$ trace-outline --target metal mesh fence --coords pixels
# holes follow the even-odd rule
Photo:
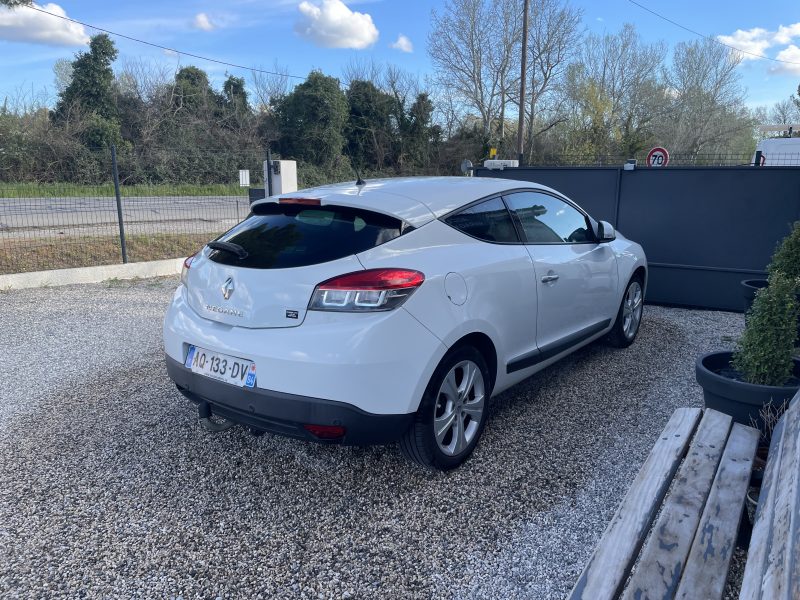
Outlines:
[[[204,244],[242,220],[249,213],[248,188],[239,186],[238,169],[250,170],[251,187],[263,187],[262,163],[265,157],[261,152],[243,152],[227,149],[193,149],[191,153],[153,147],[150,152],[121,149],[118,159],[121,213],[128,261],[135,262],[179,257],[192,254]],[[92,183],[30,183],[0,182],[0,274],[119,263],[123,261],[122,242],[114,184],[111,152],[103,149],[81,159],[92,168],[77,169],[70,175],[75,181],[86,180]],[[704,167],[753,165],[753,154],[671,154],[668,167]],[[622,166],[630,156],[538,155],[530,166]],[[799,166],[799,154],[765,154],[763,166]],[[322,183],[313,171],[306,174],[308,184]],[[645,157],[637,156],[637,168],[646,168]]]
[[[99,162],[107,167],[107,182],[91,184],[63,183],[0,183],[0,274],[111,264],[123,262],[122,241],[111,159],[109,152],[107,158],[99,156]],[[126,183],[126,171],[120,167],[120,204],[127,259],[133,262],[174,258],[192,254],[206,242],[230,228],[249,213],[248,188],[239,186],[237,170],[231,168],[229,173],[208,178],[222,180],[216,183]],[[251,170],[251,186],[261,186],[260,156],[228,157],[227,164]]]

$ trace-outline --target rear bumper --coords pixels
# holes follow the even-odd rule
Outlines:
[[[358,408],[367,413],[393,415],[415,412],[434,370],[447,350],[446,346],[402,307],[396,310],[366,314],[309,311],[301,326],[263,329],[232,326],[203,318],[186,303],[184,286],[179,286],[165,317],[163,334],[165,353],[181,365],[191,345],[255,362],[258,370],[257,388],[266,393],[278,392],[304,397],[330,400]]]
[[[167,372],[181,393],[196,404],[207,403],[213,413],[239,423],[280,435],[313,441],[357,445],[383,444],[397,441],[411,424],[414,414],[379,414],[369,413],[346,403],[255,388],[240,388],[193,373],[180,363],[166,355]],[[342,426],[346,429],[344,437],[334,440],[320,440],[304,428],[305,424]]]

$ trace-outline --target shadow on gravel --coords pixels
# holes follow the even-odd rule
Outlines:
[[[650,309],[638,342],[623,352],[596,343],[495,398],[485,435],[471,461],[447,475],[428,473],[405,463],[396,447],[353,448],[315,445],[268,435],[256,439],[239,427],[220,434],[207,433],[197,423],[195,411],[166,378],[160,351],[151,350],[142,360],[44,400],[33,417],[13,424],[13,432],[0,438],[3,468],[0,472],[0,542],[8,543],[0,568],[0,590],[31,597],[46,589],[55,594],[177,596],[308,597],[459,597],[496,595],[525,597],[536,590],[563,596],[569,589],[584,553],[585,538],[602,533],[613,500],[619,498],[675,405],[697,404],[697,394],[685,396],[687,360],[675,353],[687,348],[686,328]],[[597,472],[608,473],[609,451],[615,459],[593,515],[574,513],[575,499],[594,489]],[[512,571],[519,547],[533,563],[522,573]],[[550,543],[529,544],[547,531]],[[662,400],[664,389],[678,390]]]

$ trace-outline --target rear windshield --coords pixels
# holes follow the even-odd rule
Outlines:
[[[335,206],[308,206],[272,203],[254,206],[252,215],[216,240],[237,244],[247,252],[247,256],[240,259],[236,254],[223,250],[210,250],[209,259],[221,264],[261,269],[273,269],[299,267],[323,263],[365,251],[398,237],[403,232],[411,229],[400,220],[389,216],[365,210]]]

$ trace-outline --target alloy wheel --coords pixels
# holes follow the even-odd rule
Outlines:
[[[626,293],[623,304],[623,332],[628,340],[632,339],[637,333],[641,320],[643,308],[643,297],[641,284],[637,281],[633,281],[629,286]]]
[[[434,432],[436,441],[440,449],[448,456],[454,456],[462,453],[478,433],[485,408],[485,385],[483,375],[478,365],[468,359],[453,366],[444,379],[439,390],[434,411]]]

